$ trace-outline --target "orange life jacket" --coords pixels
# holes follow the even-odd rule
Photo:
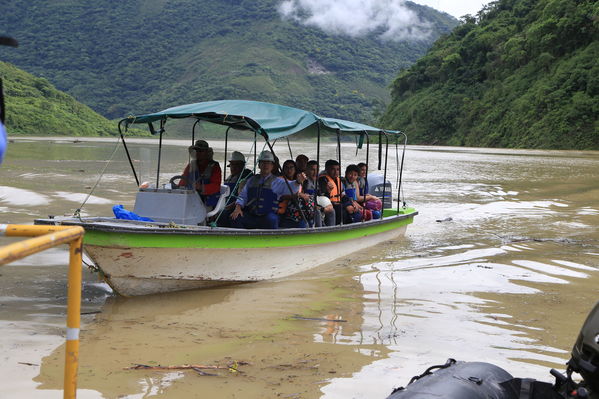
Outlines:
[[[324,175],[324,176],[327,180],[333,184],[334,188],[330,191],[329,198],[330,199],[332,203],[340,203],[341,199],[341,195],[342,185],[340,178],[337,178],[337,182],[331,177],[328,175]]]

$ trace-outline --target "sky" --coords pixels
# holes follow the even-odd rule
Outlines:
[[[484,5],[490,2],[490,0],[412,0],[416,3],[426,5],[441,11],[443,11],[457,18],[467,14],[475,15]]]

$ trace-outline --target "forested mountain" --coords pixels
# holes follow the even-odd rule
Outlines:
[[[469,17],[448,36],[437,41],[426,55],[410,68],[400,73],[393,84],[392,103],[382,118],[382,123],[387,127],[401,129],[407,132],[412,143],[481,146],[574,149],[599,149],[599,3],[594,0],[500,0],[491,3],[475,17]]]
[[[261,100],[305,108],[324,115],[369,122],[374,111],[382,112],[389,99],[388,87],[397,72],[415,62],[441,34],[450,32],[457,22],[453,17],[426,7],[407,2],[407,6],[427,25],[431,33],[416,40],[392,40],[374,32],[361,38],[329,34],[318,28],[282,18],[278,9],[283,0],[98,0],[91,2],[71,0],[12,0],[3,4],[0,16],[0,32],[16,37],[22,46],[16,51],[0,51],[0,59],[11,62],[27,71],[43,77],[108,118],[123,117],[130,113],[144,113],[184,103],[230,98]]]
[[[78,102],[71,96],[58,90],[45,79],[37,77],[23,71],[8,63],[0,62],[0,77],[3,81],[6,106],[6,125],[9,136],[16,134],[41,135],[59,135],[82,136],[112,135],[116,134],[116,125],[112,123],[86,106]]]

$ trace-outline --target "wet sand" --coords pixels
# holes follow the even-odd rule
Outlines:
[[[85,275],[83,312],[101,312],[83,316],[79,377],[80,397],[130,398],[145,397],[277,397],[310,398],[384,397],[432,364],[444,363],[447,358],[493,362],[515,375],[550,380],[549,367],[562,369],[584,318],[599,296],[599,152],[539,151],[409,147],[404,178],[406,200],[421,212],[404,240],[386,243],[284,280],[140,298],[118,298],[90,272]],[[0,269],[0,349],[3,354],[0,376],[3,392],[14,397],[59,397],[62,380],[66,250],[60,249]],[[11,144],[0,178],[0,204],[5,222],[28,223],[35,217],[72,212],[81,202],[114,148],[111,142],[86,141],[78,143],[19,140]],[[114,159],[83,213],[109,215],[112,204],[132,205],[135,186],[121,150],[117,150]],[[122,370],[134,363],[156,365],[204,364],[225,366],[237,360],[240,373],[218,369],[212,377],[192,371]],[[163,179],[180,172],[184,164],[180,158],[184,141],[164,148]],[[143,161],[156,151],[144,139],[131,145],[138,169],[150,178],[154,170]],[[298,319],[293,316],[347,320],[343,322]],[[343,161],[354,158],[349,146]],[[286,156],[286,144],[276,148]],[[310,155],[306,143],[298,147]]]

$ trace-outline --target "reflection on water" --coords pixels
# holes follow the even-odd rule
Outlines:
[[[477,149],[410,147],[406,153],[404,197],[421,212],[404,240],[388,242],[286,280],[134,299],[111,298],[103,305],[107,287],[86,273],[84,309],[103,313],[85,316],[81,350],[80,397],[189,397],[199,392],[208,397],[385,397],[393,387],[406,384],[410,377],[451,357],[492,362],[517,375],[549,380],[549,367],[562,369],[583,319],[599,297],[599,154],[591,152],[521,151]],[[15,396],[44,397],[45,392],[55,394],[62,384],[61,326],[64,321],[65,269],[66,258],[66,249],[59,249],[18,262],[20,266],[4,268],[0,280],[0,333],[4,338],[0,345],[5,354],[0,381]],[[4,221],[26,223],[35,217],[73,212],[87,194],[114,148],[114,142],[52,143],[30,141],[12,143],[0,177],[0,203]],[[113,204],[132,206],[134,183],[120,149],[82,213],[108,215]],[[172,365],[189,363],[224,364],[233,360],[250,362],[237,374],[225,372],[214,378],[187,371],[122,370],[132,363]],[[163,180],[180,173],[186,162],[186,142],[168,142],[161,167]],[[151,180],[156,168],[146,160],[155,158],[156,148],[141,140],[130,148],[143,180]],[[347,144],[343,163],[353,160],[354,150]],[[283,160],[287,156],[286,143],[275,146]],[[310,145],[300,144],[297,150],[315,156]],[[216,158],[222,160],[222,145],[215,145]],[[334,146],[329,146],[322,157],[334,156]],[[330,321],[292,319],[293,315]],[[248,153],[252,145],[245,143],[238,148]],[[24,360],[41,366],[21,365]],[[395,182],[395,169],[388,176]],[[376,164],[376,150],[370,156]]]

